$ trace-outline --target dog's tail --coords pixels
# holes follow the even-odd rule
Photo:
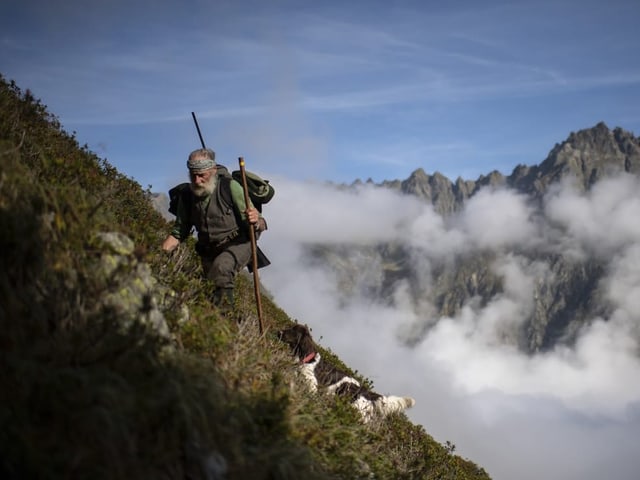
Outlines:
[[[384,416],[388,415],[392,413],[401,412],[408,408],[413,407],[416,403],[414,399],[410,397],[388,396],[383,396],[376,401],[376,407],[380,413]]]

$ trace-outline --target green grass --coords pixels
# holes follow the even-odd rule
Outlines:
[[[0,78],[0,329],[0,479],[176,479],[180,478],[271,479],[488,479],[488,475],[474,463],[455,455],[452,445],[442,445],[401,414],[371,426],[364,426],[351,406],[335,398],[307,392],[297,380],[290,355],[272,333],[294,321],[265,294],[262,298],[266,335],[259,336],[252,279],[244,275],[238,278],[235,317],[245,319],[239,324],[222,316],[208,301],[209,285],[199,278],[199,263],[189,242],[169,256],[158,248],[170,227],[151,205],[151,194],[77,142],[33,95]],[[140,322],[123,329],[121,316],[101,301],[117,277],[99,278],[95,271],[96,248],[91,240],[98,232],[122,232],[136,243],[133,261],[149,264],[155,277],[171,291],[161,307],[171,330],[171,339],[164,338]],[[348,367],[325,348],[323,356],[348,371]]]

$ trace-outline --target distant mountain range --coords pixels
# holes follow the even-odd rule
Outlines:
[[[482,175],[474,181],[458,178],[454,182],[437,172],[430,176],[421,168],[416,169],[406,180],[383,181],[377,185],[420,197],[431,203],[436,211],[444,215],[459,210],[469,198],[485,187],[507,186],[538,199],[542,197],[550,185],[569,175],[574,176],[586,191],[597,181],[616,172],[623,171],[640,175],[640,151],[639,140],[631,133],[619,128],[611,130],[602,122],[591,128],[571,133],[565,141],[554,146],[547,157],[540,165],[532,166],[518,165],[508,177],[497,171]],[[354,185],[363,184],[360,179]]]
[[[545,267],[536,279],[531,295],[533,303],[524,320],[514,329],[502,333],[502,340],[528,352],[544,351],[561,343],[572,344],[584,323],[596,318],[608,319],[614,308],[607,296],[602,281],[609,268],[610,257],[594,255],[578,256],[568,255],[552,245],[515,246],[508,249],[472,248],[451,258],[439,260],[430,259],[427,273],[420,261],[421,251],[407,242],[394,242],[365,247],[345,244],[339,246],[309,245],[312,261],[330,265],[339,274],[341,291],[345,301],[356,294],[394,305],[394,294],[400,282],[407,284],[413,307],[424,320],[415,327],[407,339],[409,343],[419,341],[438,318],[456,316],[465,305],[485,306],[505,290],[504,278],[492,265],[507,255],[516,256],[529,265],[539,264]],[[555,145],[542,163],[534,166],[518,165],[508,177],[495,170],[474,180],[451,180],[437,172],[430,176],[421,168],[416,170],[405,180],[392,180],[373,185],[418,197],[431,204],[436,212],[449,219],[460,213],[473,197],[486,189],[507,189],[526,197],[529,206],[535,214],[544,217],[544,200],[550,189],[569,178],[578,194],[588,192],[600,181],[624,173],[640,177],[640,139],[620,128],[611,129],[601,122],[593,127],[570,134],[564,142]],[[357,180],[350,188],[362,186],[363,182]],[[628,222],[638,222],[639,218],[629,218]]]

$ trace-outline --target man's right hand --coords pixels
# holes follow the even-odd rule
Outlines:
[[[164,241],[162,245],[162,249],[167,252],[170,252],[174,250],[180,243],[180,241],[175,237],[171,235],[169,235]]]

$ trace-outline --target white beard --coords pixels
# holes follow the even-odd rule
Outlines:
[[[195,196],[200,198],[205,197],[212,194],[216,187],[217,183],[217,175],[212,175],[208,182],[201,185],[197,185],[193,182],[191,182],[190,187],[192,191]]]

